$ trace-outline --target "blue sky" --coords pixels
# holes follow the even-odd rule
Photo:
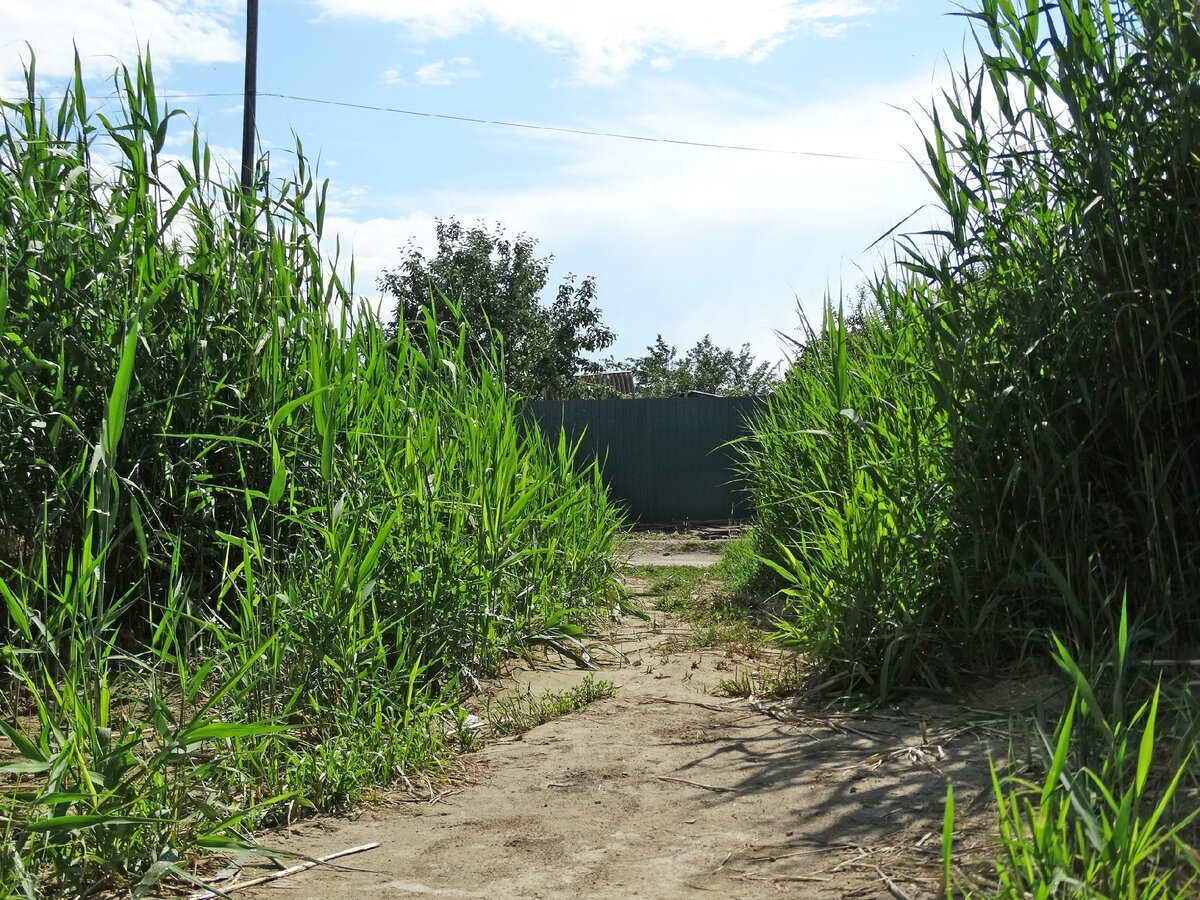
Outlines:
[[[868,157],[852,160],[700,148],[467,123],[261,97],[258,132],[276,175],[290,170],[293,131],[332,184],[330,225],[356,261],[356,293],[376,299],[379,270],[396,264],[408,239],[430,245],[435,217],[481,220],[538,238],[541,252],[555,255],[554,279],[569,273],[596,276],[599,303],[619,338],[611,353],[637,355],[659,333],[683,350],[707,333],[725,346],[748,342],[760,356],[779,357],[778,331],[796,328],[796,304],[817,312],[826,291],[848,293],[877,262],[864,248],[930,197],[921,173],[904,155],[920,146],[917,118],[965,53],[967,26],[950,0],[605,0],[260,0],[259,91],[425,112],[693,141]],[[199,96],[171,101],[192,114],[211,143],[235,163],[240,140],[245,5],[237,0],[6,0],[0,7],[0,92],[17,93],[27,40],[37,52],[40,90],[58,94],[71,70],[72,42],[78,45],[95,98],[106,93],[105,77],[149,42],[160,91]]]

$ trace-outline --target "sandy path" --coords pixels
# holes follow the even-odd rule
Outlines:
[[[728,698],[712,691],[737,665],[756,665],[723,652],[685,649],[686,629],[657,615],[654,628],[630,618],[607,640],[620,654],[597,675],[618,685],[617,696],[534,729],[520,739],[492,744],[468,758],[473,777],[460,790],[433,803],[407,803],[353,820],[318,820],[262,840],[315,856],[378,840],[379,849],[340,861],[355,871],[321,867],[239,896],[307,898],[350,896],[368,898],[433,896],[494,898],[873,897],[927,897],[937,890],[945,777],[952,775],[961,808],[986,785],[986,741],[995,740],[989,725],[964,726],[955,710],[909,710],[863,719],[838,718]],[[517,673],[512,680],[538,691],[570,687],[585,675],[572,668],[551,667]],[[920,721],[927,724],[928,742],[922,743]]]

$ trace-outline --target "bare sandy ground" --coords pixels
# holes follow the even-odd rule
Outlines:
[[[261,898],[460,898],[931,897],[939,891],[941,826],[947,778],[952,778],[960,810],[987,789],[987,752],[1004,735],[1004,713],[926,704],[854,718],[773,701],[728,698],[717,687],[739,667],[770,665],[770,659],[740,657],[732,651],[687,649],[687,627],[656,613],[652,626],[629,618],[605,638],[610,651],[597,676],[617,684],[617,696],[533,729],[519,739],[493,742],[468,757],[470,777],[429,801],[403,803],[350,820],[319,820],[263,837],[264,844],[318,856],[378,840],[379,848],[241,894]],[[586,674],[565,664],[515,672],[506,682],[517,689],[560,690],[579,683]],[[956,833],[960,848],[981,847],[987,840],[985,814],[976,832],[967,821]]]
[[[695,532],[685,532],[677,534],[663,534],[648,532],[639,535],[626,546],[620,558],[623,563],[630,566],[659,565],[702,567],[713,566],[719,559],[725,541],[701,539]]]

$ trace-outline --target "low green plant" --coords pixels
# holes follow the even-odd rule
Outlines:
[[[709,573],[702,567],[651,564],[626,568],[626,574],[636,577],[646,579],[649,583],[642,596],[654,597],[659,609],[684,615],[697,609],[700,604],[703,589],[711,580]]]
[[[763,595],[773,592],[773,579],[771,571],[764,564],[756,551],[757,542],[756,531],[752,528],[726,543],[721,553],[720,560],[713,569],[713,574],[722,581],[725,592],[735,598],[750,600],[760,599]]]
[[[721,679],[719,689],[728,696],[765,699],[783,699],[797,696],[809,682],[809,674],[798,658],[789,655],[785,655],[775,661],[761,660],[752,667],[740,666],[731,677]]]
[[[596,680],[590,673],[577,685],[566,691],[547,690],[536,696],[527,689],[526,693],[492,698],[486,702],[483,717],[494,733],[503,736],[520,734],[554,719],[585,708],[593,702],[610,698],[615,695],[617,689],[613,683],[605,680]]]
[[[1147,700],[1133,704],[1143,684],[1130,653],[1132,642],[1123,611],[1118,637],[1108,658],[1086,672],[1062,643],[1056,640],[1055,659],[1074,684],[1073,698],[1051,734],[1039,723],[1035,723],[1044,775],[1040,782],[1016,775],[1001,778],[994,763],[990,768],[998,816],[1000,851],[996,861],[996,886],[986,890],[987,895],[1016,898],[1065,896],[1119,899],[1194,897],[1200,878],[1200,858],[1184,839],[1200,809],[1184,800],[1179,788],[1188,774],[1195,778],[1195,733],[1178,735],[1165,730],[1160,708],[1164,695],[1161,680],[1154,683]],[[947,794],[947,834],[953,826],[952,795]],[[945,840],[943,860],[948,873],[951,865],[950,844]],[[967,888],[966,894],[980,893],[979,888]]]
[[[628,573],[648,580],[649,584],[643,596],[652,597],[656,609],[676,615],[687,621],[693,630],[684,643],[687,648],[700,649],[729,644],[755,645],[764,641],[764,631],[756,620],[754,610],[745,602],[731,593],[719,567],[647,565],[629,568]]]

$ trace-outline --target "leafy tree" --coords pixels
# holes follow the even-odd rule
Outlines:
[[[552,256],[538,258],[535,254],[536,241],[522,233],[510,241],[499,223],[492,232],[482,223],[469,228],[452,218],[437,221],[437,252],[429,259],[409,240],[400,266],[381,275],[380,288],[398,301],[390,331],[407,328],[413,341],[421,346],[426,341],[422,318],[432,302],[440,325],[456,331],[465,318],[473,340],[468,350],[475,363],[489,358],[499,343],[503,345],[508,383],[513,390],[532,397],[546,391],[565,395],[571,393],[575,375],[600,368],[584,355],[607,349],[616,336],[601,320],[601,311],[595,304],[595,280],[590,276],[577,283],[571,274],[558,287],[554,301],[546,306],[539,299],[547,284]],[[442,297],[461,307],[461,318]]]
[[[693,391],[724,395],[759,395],[769,393],[777,383],[777,366],[767,362],[758,362],[746,343],[737,350],[719,348],[707,335],[681,357],[675,346],[667,344],[660,333],[644,356],[630,358],[622,363],[610,358],[605,364],[611,368],[627,368],[633,372],[639,396],[662,397]]]

